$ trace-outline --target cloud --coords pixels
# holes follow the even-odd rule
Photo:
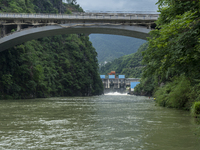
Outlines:
[[[156,0],[77,0],[77,2],[84,10],[97,11],[156,11],[157,9],[157,5],[154,4],[158,1]]]

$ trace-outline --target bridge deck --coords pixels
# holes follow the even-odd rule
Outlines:
[[[147,40],[145,39],[150,36],[148,34],[155,25],[154,21],[158,20],[159,14],[133,14],[129,13],[125,14],[121,13],[87,13],[69,14],[71,15],[65,14],[28,14],[6,13],[0,13],[0,52],[13,46],[20,44],[29,40],[50,36],[61,34],[76,34],[83,33],[88,34],[95,33],[110,34],[128,36],[142,39]]]
[[[0,13],[0,19],[37,19],[58,20],[67,20],[65,19],[72,20],[143,20],[154,21],[158,19],[159,15],[160,14],[110,14],[92,13],[74,14],[69,14],[71,15],[65,14],[28,14],[24,14],[6,13]]]

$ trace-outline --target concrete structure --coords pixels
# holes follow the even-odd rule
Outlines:
[[[108,79],[102,79],[103,84],[104,88],[104,93],[115,92],[119,92],[124,93],[126,92],[126,88],[129,87],[130,87],[131,82],[138,82],[139,80],[139,78],[128,78],[120,79],[118,78],[112,79],[106,78]]]
[[[77,34],[82,33],[89,34],[94,33],[111,34],[128,36],[147,40],[145,39],[150,35],[148,34],[155,25],[154,21],[156,21],[160,14],[146,14],[124,13],[75,13],[71,15],[46,14],[20,14],[0,13],[0,26],[1,32],[0,30],[1,35],[0,44],[0,52],[21,43],[34,39],[61,34]]]

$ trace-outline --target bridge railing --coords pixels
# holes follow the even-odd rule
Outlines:
[[[92,20],[96,19],[100,20],[157,20],[159,16],[159,14],[108,14],[92,13],[72,14],[31,14],[7,13],[0,13],[0,19],[59,19],[63,20],[68,19]]]
[[[103,11],[89,10],[85,10],[84,14],[85,13],[99,13],[104,14],[102,13],[107,14],[112,14],[110,13],[115,14],[160,14],[160,12],[154,11]],[[81,12],[72,12],[75,13],[83,13]]]

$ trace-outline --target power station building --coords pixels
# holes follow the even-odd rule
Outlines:
[[[125,93],[127,88],[131,88],[131,89],[135,87],[139,82],[139,78],[125,78],[125,75],[119,75],[117,78],[116,75],[108,75],[106,78],[106,75],[100,75],[100,77],[102,80],[102,81],[104,88],[104,93],[115,92]]]

